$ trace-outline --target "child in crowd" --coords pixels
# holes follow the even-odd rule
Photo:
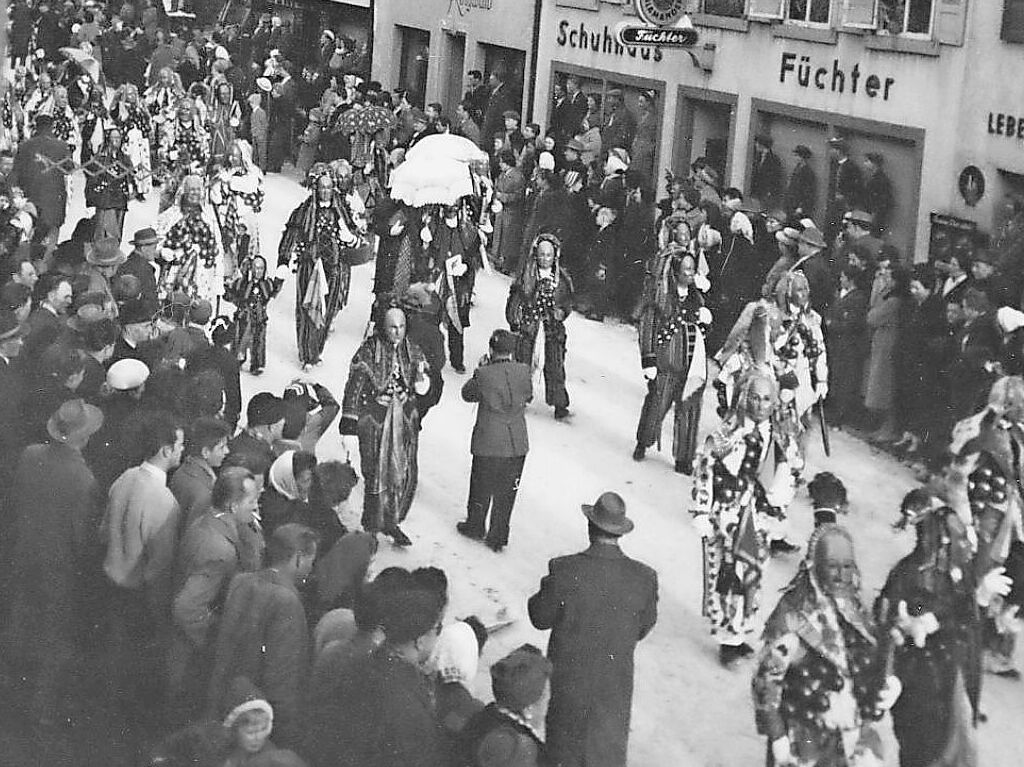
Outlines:
[[[231,286],[228,297],[236,306],[236,332],[233,351],[240,363],[248,356],[251,374],[260,375],[266,363],[267,307],[271,299],[277,295],[280,285],[267,276],[267,261],[261,256],[251,256],[242,262],[239,276]]]
[[[848,501],[847,490],[843,482],[830,472],[819,472],[808,485],[808,491],[813,504],[815,529],[826,524],[838,524],[838,516],[848,514]]]
[[[305,767],[305,762],[292,751],[278,748],[270,741],[273,725],[273,709],[256,687],[246,677],[238,677],[232,682],[228,697],[234,704],[223,721],[223,727],[233,735],[234,746],[223,767]]]

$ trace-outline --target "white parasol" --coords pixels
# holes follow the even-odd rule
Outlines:
[[[65,57],[79,65],[94,81],[98,82],[100,74],[100,65],[96,58],[82,50],[74,47],[63,47],[59,50]]]
[[[488,156],[477,145],[467,138],[452,134],[434,134],[423,138],[407,151],[407,159],[422,157],[434,160],[443,159],[456,161],[462,163],[488,162]]]
[[[433,157],[427,154],[421,153],[413,157],[411,151],[407,160],[394,169],[391,180],[391,197],[414,207],[419,207],[430,204],[453,205],[461,198],[475,193],[471,170],[466,163],[443,157]]]

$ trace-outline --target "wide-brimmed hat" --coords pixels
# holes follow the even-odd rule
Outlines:
[[[634,529],[634,523],[626,515],[626,508],[624,500],[615,492],[605,492],[598,499],[594,505],[583,504],[581,507],[584,515],[596,526],[608,534],[620,536],[625,535]]]
[[[137,230],[129,244],[138,247],[157,243],[161,240],[155,229],[150,227]]]
[[[821,232],[816,228],[810,227],[801,231],[797,239],[801,242],[819,248],[826,248],[826,242]]]
[[[90,264],[102,267],[112,267],[121,265],[126,261],[127,257],[120,247],[119,241],[113,237],[107,237],[94,242],[91,248],[86,248],[86,261]]]
[[[81,398],[65,401],[49,419],[47,423],[47,430],[51,438],[60,442],[66,442],[90,436],[100,429],[104,420],[103,412],[97,407],[86,403]]]
[[[585,151],[585,148],[583,144],[579,139],[573,138],[568,141],[565,148],[581,153]]]
[[[259,90],[267,93],[271,92],[273,86],[271,82],[268,78],[264,77],[260,77],[256,79],[256,85]]]

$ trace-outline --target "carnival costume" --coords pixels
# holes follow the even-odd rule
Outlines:
[[[179,187],[175,203],[157,217],[156,229],[162,240],[162,259],[170,266],[164,270],[164,291],[182,290],[191,296],[206,299],[215,305],[218,298],[223,295],[225,274],[223,250],[219,227],[212,207],[206,202],[202,181],[199,176],[185,176]]]
[[[247,256],[262,255],[260,216],[265,198],[263,174],[253,162],[251,145],[243,141],[234,141],[231,146],[237,146],[240,154],[241,165],[223,168],[213,180],[210,189],[210,199],[218,218],[224,250],[229,262],[226,268],[232,274],[236,265]]]
[[[229,300],[236,306],[235,321],[236,331],[232,350],[241,364],[248,355],[251,373],[261,372],[266,363],[266,336],[268,316],[267,307],[270,301],[280,291],[280,284],[267,275],[266,259],[259,255],[246,258],[240,266],[240,274],[230,285],[227,295]],[[255,268],[258,263],[262,266],[261,273]]]
[[[457,370],[464,370],[464,334],[470,323],[470,312],[476,274],[481,265],[479,238],[475,230],[462,220],[461,215],[454,227],[448,226],[443,219],[434,229],[430,245],[437,279],[437,293],[444,307],[443,320],[446,329],[450,364]]]
[[[130,159],[135,172],[135,188],[138,195],[148,195],[152,188],[152,177],[150,141],[153,127],[150,115],[143,104],[137,100],[137,90],[134,103],[127,103],[122,92],[111,108],[110,117],[121,131],[124,138],[125,152]],[[135,89],[132,84],[125,89]]]

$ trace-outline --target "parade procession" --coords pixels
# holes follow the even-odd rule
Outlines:
[[[55,767],[1004,767],[1019,765],[1024,697],[1024,224],[1024,83],[1005,76],[1024,62],[1023,0],[0,0],[0,345],[0,765]]]

